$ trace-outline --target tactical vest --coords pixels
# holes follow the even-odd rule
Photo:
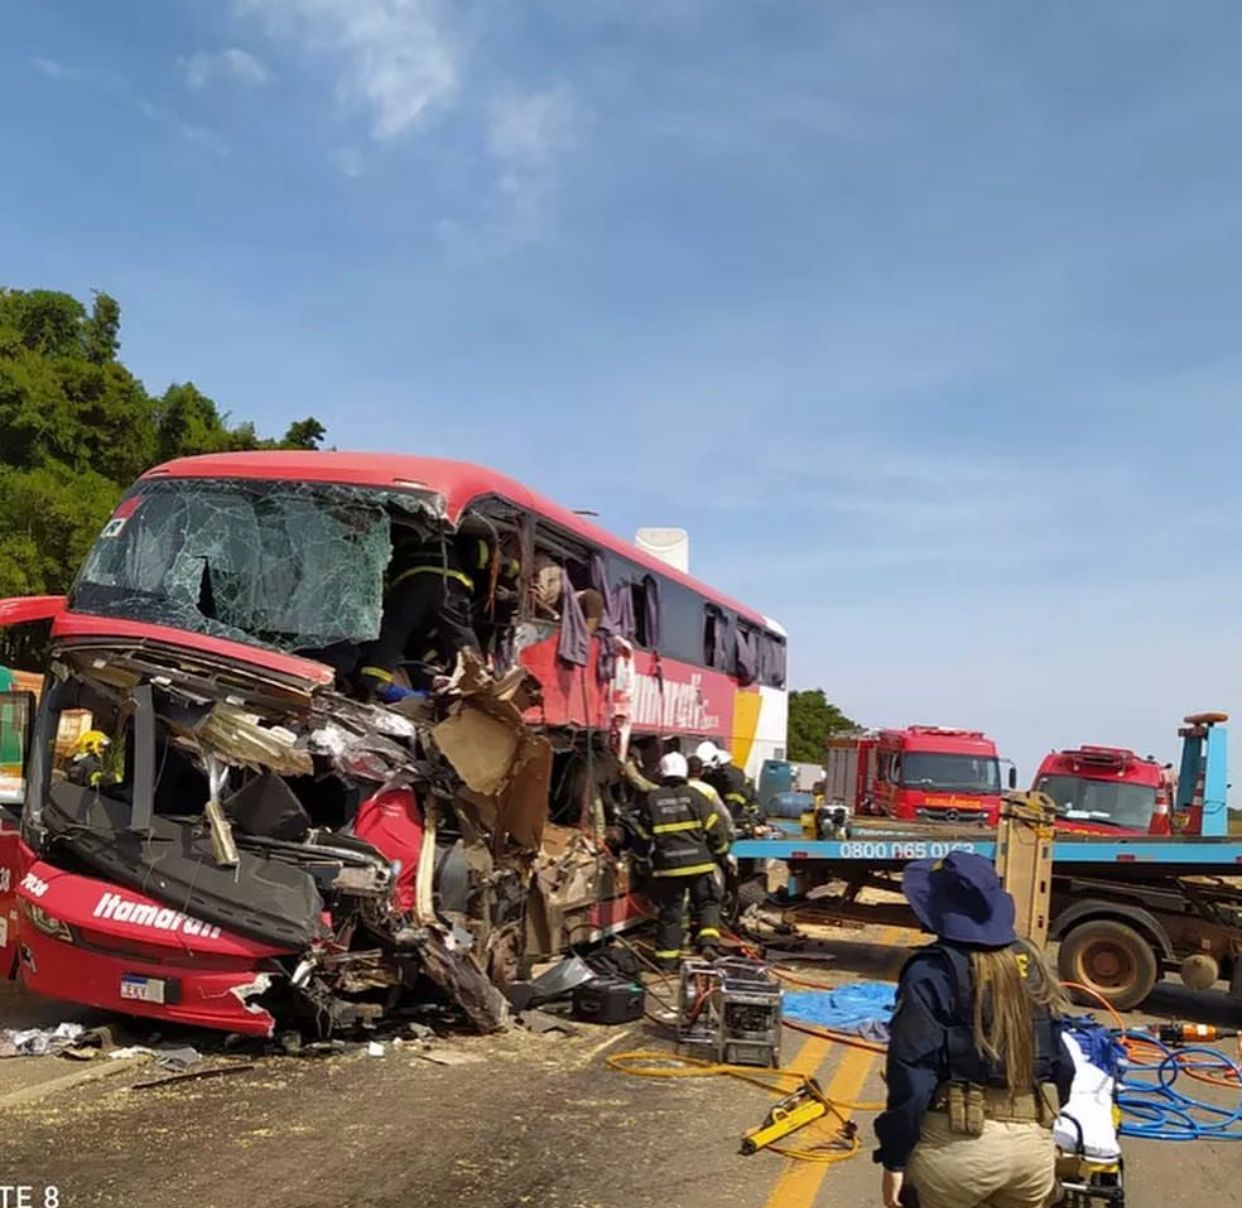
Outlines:
[[[964,950],[948,944],[935,943],[919,951],[921,956],[936,954],[952,971],[953,989],[950,1023],[947,1029],[941,1076],[944,1082],[995,1087],[1007,1087],[1004,1067],[979,1052],[975,1045],[973,1023],[973,979],[969,954]],[[1036,1085],[1049,1082],[1060,1042],[1059,1025],[1046,1008],[1032,999],[1031,1006],[1035,1045],[1034,1078]],[[1020,943],[1012,946],[1029,981],[1031,962],[1039,958],[1030,949]]]

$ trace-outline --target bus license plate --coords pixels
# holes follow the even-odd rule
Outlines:
[[[165,1003],[165,994],[166,984],[164,979],[132,975],[122,975],[119,994],[122,999],[161,1004]]]

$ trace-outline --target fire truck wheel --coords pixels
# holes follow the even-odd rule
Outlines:
[[[1156,955],[1148,941],[1134,928],[1113,919],[1104,918],[1086,921],[1076,927],[1062,940],[1058,958],[1058,972],[1063,981],[1085,987],[1104,999],[1116,1010],[1123,1011],[1139,1006],[1149,996],[1159,977],[1159,966]],[[1098,1001],[1088,994],[1072,990],[1075,1000],[1085,1005],[1098,1005]]]

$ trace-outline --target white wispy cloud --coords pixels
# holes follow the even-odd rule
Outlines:
[[[555,182],[555,169],[558,159],[577,144],[582,120],[569,90],[562,86],[542,91],[506,91],[495,98],[488,108],[487,149],[497,171],[498,202],[491,232],[504,243],[535,239],[544,229],[546,207]]]
[[[237,13],[261,20],[272,36],[294,44],[304,53],[336,63],[335,94],[343,105],[366,108],[370,115],[372,136],[383,142],[411,130],[433,110],[453,103],[460,83],[460,53],[450,33],[439,0],[233,0]]]
[[[45,57],[35,56],[30,59],[31,65],[42,74],[50,79],[73,82],[81,82],[88,77],[89,73],[84,70]]]
[[[135,92],[124,78],[112,72],[91,68],[78,67],[45,57],[35,57],[30,60],[31,66],[48,79],[77,87],[86,88],[114,98],[128,106],[146,120],[171,132],[186,141],[202,147],[218,155],[226,155],[229,149],[226,141],[214,130],[185,121],[173,110]]]
[[[216,80],[231,80],[248,87],[257,87],[271,81],[272,73],[265,63],[253,54],[239,47],[229,47],[219,51],[209,51],[199,50],[178,59],[187,86],[193,90],[200,90]]]
[[[506,93],[494,100],[489,111],[488,144],[491,154],[511,171],[530,172],[547,166],[556,155],[572,146],[576,138],[577,117],[571,95],[565,87],[559,87],[545,91]]]

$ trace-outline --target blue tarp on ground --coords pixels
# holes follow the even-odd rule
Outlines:
[[[861,981],[830,990],[811,990],[785,991],[783,995],[783,1013],[787,1018],[836,1031],[856,1033],[870,1039],[887,1040],[889,1022],[895,1008],[896,985],[889,983]]]

